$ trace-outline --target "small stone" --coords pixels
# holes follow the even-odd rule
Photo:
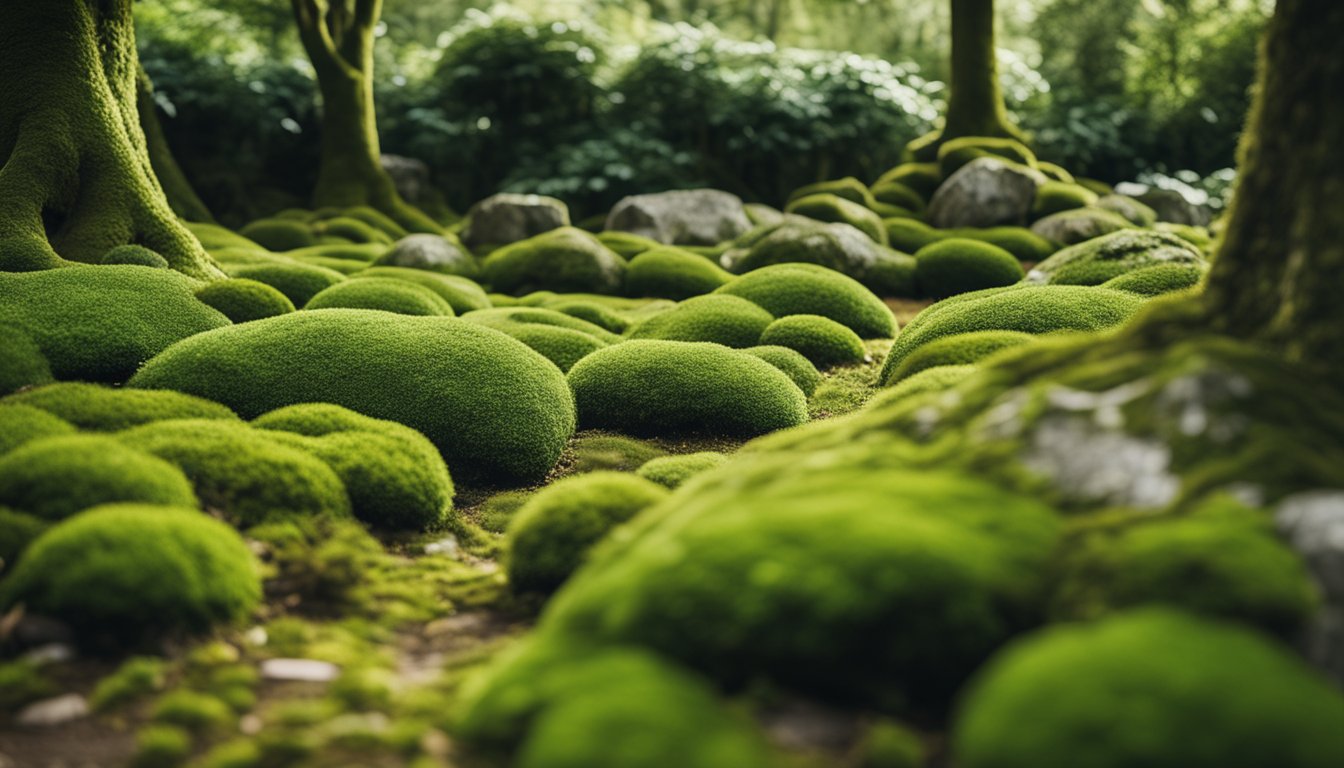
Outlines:
[[[444,554],[450,557],[454,557],[460,552],[460,547],[457,539],[453,536],[448,536],[425,545],[424,550],[426,554]]]
[[[19,725],[27,727],[52,727],[85,717],[89,712],[87,701],[82,695],[70,693],[32,703],[20,711],[16,719]]]
[[[563,202],[555,198],[537,195],[501,193],[477,202],[468,212],[466,226],[462,234],[463,242],[470,247],[488,246],[497,247],[520,241],[570,224],[568,209]]]
[[[385,253],[376,260],[373,265],[412,268],[471,277],[477,274],[478,267],[474,259],[454,242],[443,236],[432,234],[411,234],[399,240]]]
[[[244,638],[249,645],[256,647],[261,647],[266,645],[269,639],[268,634],[265,628],[261,626],[256,626],[251,628],[245,633]]]
[[[75,652],[71,645],[63,643],[49,643],[33,649],[23,655],[23,659],[37,666],[44,666],[49,664],[65,662],[75,657]]]
[[[260,670],[263,678],[274,681],[323,683],[332,681],[339,675],[340,669],[332,663],[313,659],[277,658],[263,661]]]
[[[740,197],[724,191],[711,189],[677,190],[626,197],[618,202],[609,213],[605,226],[607,230],[628,232],[671,245],[713,245],[738,237],[752,227]]]
[[[261,717],[253,713],[249,713],[242,716],[239,721],[239,731],[244,735],[254,735],[259,734],[264,726],[264,722]]]

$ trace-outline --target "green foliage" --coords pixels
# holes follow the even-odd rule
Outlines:
[[[696,254],[675,247],[661,246],[639,253],[630,261],[626,274],[626,291],[630,296],[651,297],[681,300],[709,293],[729,282],[734,277],[712,261]]]
[[[301,312],[201,334],[179,344],[149,362],[132,381],[134,387],[185,391],[224,402],[249,419],[283,406],[308,402],[331,402],[373,417],[399,422],[416,429],[433,441],[454,473],[483,473],[507,480],[533,480],[544,476],[554,465],[574,427],[573,403],[561,373],[542,357],[506,335],[459,319],[414,317],[372,311],[332,310]]]
[[[1160,265],[1178,265],[1200,269],[1207,263],[1199,250],[1179,238],[1165,233],[1132,229],[1120,231],[1065,248],[1032,269],[1032,280],[1039,283],[1086,285],[1097,285],[1139,268]]]
[[[890,338],[896,334],[896,321],[883,301],[857,281],[833,270],[810,264],[799,263],[768,266],[746,273],[719,289],[717,293],[739,296],[755,303],[776,317],[798,314],[820,315],[845,325],[863,338]]]
[[[533,495],[514,516],[508,528],[508,547],[507,570],[511,587],[518,592],[552,593],[581,565],[588,550],[616,526],[632,518],[667,495],[665,489],[649,480],[618,472],[593,472],[560,480]]]
[[[285,295],[275,288],[264,283],[243,278],[234,278],[206,284],[195,293],[199,300],[224,314],[231,322],[240,323],[295,311],[294,305]]]
[[[743,350],[762,359],[784,372],[809,398],[822,382],[822,376],[812,362],[799,351],[784,346],[771,345],[767,346],[754,346]]]
[[[1194,287],[1203,279],[1206,269],[1196,265],[1172,264],[1158,264],[1150,266],[1137,268],[1112,278],[1101,284],[1101,287],[1126,291],[1145,296],[1155,296]]]
[[[504,247],[493,252],[482,262],[483,279],[496,291],[518,294],[536,290],[570,291],[613,294],[621,292],[626,266],[624,260],[587,232],[571,227],[562,227]]]
[[[310,299],[304,308],[310,310],[337,308],[379,310],[406,315],[429,316],[452,316],[454,312],[450,304],[429,288],[396,278],[382,277],[355,277],[333,285],[321,291]]]
[[[257,565],[242,538],[228,526],[193,509],[128,504],[97,507],[55,525],[35,541],[0,587],[0,605],[26,604],[30,610],[59,618],[73,626],[80,644],[92,646],[107,642],[121,647],[164,634],[182,632],[199,633],[219,624],[237,621],[248,615],[262,595]]]
[[[109,249],[102,258],[101,263],[105,265],[135,265],[156,268],[166,269],[170,267],[169,263],[163,256],[152,250],[143,246],[128,244]]]
[[[727,456],[721,453],[712,451],[706,451],[686,454],[681,454],[655,458],[641,466],[635,473],[640,477],[671,489],[676,489],[694,476],[721,466],[727,462]]]
[[[1247,630],[1169,610],[1149,609],[1122,614],[1088,625],[1062,625],[1025,639],[995,658],[968,694],[952,742],[958,765],[968,768],[1008,768],[1068,764],[1106,768],[1141,765],[1157,768],[1203,768],[1272,765],[1288,768],[1326,768],[1344,761],[1344,698],[1288,651]]]
[[[297,307],[302,307],[319,292],[346,279],[343,274],[331,269],[287,260],[230,266],[226,266],[226,270],[232,277],[249,279],[267,284],[279,290]]]
[[[1033,218],[1039,218],[1063,211],[1086,207],[1095,204],[1098,200],[1098,195],[1079,184],[1063,181],[1050,180],[1038,187],[1031,211]]]
[[[780,318],[771,323],[760,336],[760,344],[767,346],[781,346],[797,351],[820,369],[863,362],[867,354],[860,337],[847,327],[821,315],[797,314]]]
[[[752,355],[715,344],[635,339],[600,350],[579,361],[567,375],[574,394],[581,426],[615,429],[634,434],[688,432],[741,436],[753,436],[803,423],[807,418],[805,397],[787,376],[774,367]]]
[[[616,340],[614,335],[600,327],[557,311],[543,308],[519,307],[507,307],[474,311],[464,316],[464,320],[500,331],[520,341],[552,362],[563,371],[568,371],[578,360]]]
[[[970,239],[952,238],[938,241],[922,248],[915,254],[915,279],[921,293],[939,299],[962,293],[1011,285],[1021,280],[1025,275],[1022,266],[1012,254],[994,245]]]
[[[167,390],[149,391],[72,382],[61,382],[25,391],[5,398],[2,403],[41,409],[81,430],[99,432],[115,432],[150,422],[169,419],[214,419],[237,420],[237,416],[226,406],[197,397]]]
[[[1001,350],[1018,346],[1032,341],[1034,337],[1029,333],[1007,330],[987,330],[954,334],[935,339],[917,348],[905,357],[891,372],[885,384],[893,384],[926,369],[942,366],[951,366],[973,364]]]
[[[0,369],[0,397],[23,388],[52,382],[53,378],[50,367],[37,342],[21,329],[7,325],[0,325],[0,356],[5,362],[4,367]]]
[[[239,230],[238,234],[272,251],[288,251],[313,246],[319,243],[312,227],[305,222],[291,219],[266,218],[253,221]]]
[[[771,313],[752,302],[738,296],[714,294],[687,299],[673,307],[649,318],[631,329],[628,336],[633,339],[651,339],[690,342],[709,342],[740,348],[757,345],[763,332],[774,319]]]
[[[489,308],[491,303],[481,286],[466,277],[430,272],[423,270],[404,267],[373,266],[356,273],[359,278],[394,278],[428,288],[450,304],[455,313],[462,314],[475,310]]]
[[[864,206],[833,194],[822,193],[809,195],[792,200],[786,207],[785,212],[809,217],[821,221],[847,224],[856,228],[876,242],[883,245],[887,244],[886,232],[881,219],[877,213]]]

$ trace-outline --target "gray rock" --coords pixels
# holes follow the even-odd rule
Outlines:
[[[1134,198],[1119,194],[1112,194],[1100,197],[1094,206],[1120,215],[1137,227],[1151,227],[1157,222],[1157,214],[1153,209]]]
[[[341,672],[335,664],[319,660],[291,658],[274,658],[263,661],[260,668],[262,678],[270,680],[292,682],[310,682],[319,683],[333,681]]]
[[[1079,243],[1131,227],[1131,223],[1123,217],[1113,212],[1092,207],[1059,212],[1036,221],[1031,228],[1032,232],[1047,239],[1067,246]]]
[[[682,245],[712,245],[738,237],[751,228],[751,222],[745,211],[743,201],[731,193],[710,189],[670,191],[626,197],[617,203],[608,215],[605,226],[607,230],[625,231],[652,239],[665,244]]]
[[[474,257],[448,238],[433,234],[411,234],[399,240],[386,252],[372,263],[376,266],[388,266],[405,267],[472,277],[478,274],[479,269]]]
[[[502,193],[494,195],[476,203],[467,213],[467,225],[462,234],[463,243],[470,247],[507,245],[570,224],[569,212],[564,203],[556,198],[534,195]]]
[[[430,188],[429,168],[425,163],[417,159],[393,154],[383,154],[380,158],[382,168],[392,179],[399,195],[407,202],[416,205],[421,203]]]
[[[1025,282],[1036,284],[1062,283],[1096,285],[1135,269],[1162,264],[1177,264],[1203,267],[1206,259],[1195,247],[1175,236],[1147,230],[1125,229],[1065,248],[1036,265],[1025,278]]]
[[[1038,187],[1048,179],[1041,172],[999,158],[981,157],[963,166],[941,184],[931,199],[926,214],[927,223],[938,228],[986,227],[1026,224]]]
[[[1175,190],[1153,188],[1134,196],[1141,202],[1153,209],[1159,221],[1195,226],[1207,227],[1212,219],[1212,210],[1206,206],[1189,201],[1179,192]]]
[[[35,702],[22,709],[16,717],[16,721],[20,726],[37,728],[56,726],[88,716],[89,709],[86,699],[75,692]]]
[[[1320,669],[1338,683],[1344,684],[1344,490],[1324,490],[1293,495],[1282,501],[1276,509],[1275,520],[1279,531],[1302,557],[1322,592],[1323,604],[1308,631],[1305,651],[1308,658]]]
[[[913,287],[913,258],[877,243],[855,227],[841,223],[821,223],[801,216],[789,215],[778,224],[759,227],[738,240],[720,258],[720,265],[732,273],[740,274],[765,266],[782,263],[815,263],[849,275],[880,295],[909,295]]]

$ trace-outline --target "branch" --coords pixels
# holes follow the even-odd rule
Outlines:
[[[343,64],[323,18],[322,9],[317,0],[291,0],[301,42],[320,77],[322,72],[343,69]]]
[[[340,43],[340,53],[352,67],[362,69],[369,64],[374,42],[373,31],[381,15],[382,0],[354,0],[353,23],[346,32]]]

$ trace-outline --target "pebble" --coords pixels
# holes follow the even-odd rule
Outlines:
[[[85,717],[90,712],[86,699],[79,694],[71,693],[35,702],[22,709],[15,720],[19,725],[27,727],[48,727],[58,725]]]
[[[62,643],[49,643],[33,649],[25,653],[22,658],[27,661],[37,666],[44,666],[50,664],[64,662],[74,658],[75,654],[72,646]]]
[[[288,658],[277,658],[263,661],[260,668],[263,678],[278,681],[305,682],[330,682],[339,675],[339,668],[334,664],[320,660]]]

